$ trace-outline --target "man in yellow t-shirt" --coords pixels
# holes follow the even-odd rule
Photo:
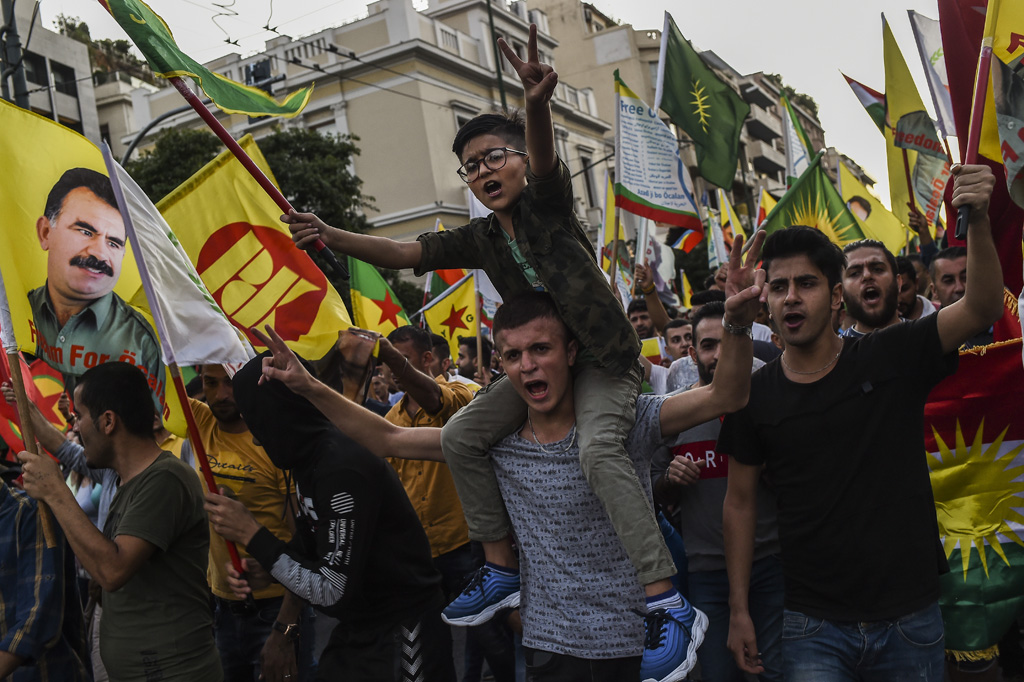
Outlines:
[[[312,627],[299,627],[304,604],[277,583],[253,593],[255,605],[236,599],[227,583],[226,566],[230,560],[225,542],[211,530],[208,580],[216,601],[215,632],[226,682],[262,678],[260,666],[265,657],[284,670],[289,682],[306,682],[312,663]],[[256,445],[236,405],[230,377],[221,365],[205,365],[200,368],[207,403],[190,399],[191,405],[217,486],[243,504],[263,526],[282,539],[290,539],[293,508],[287,507],[291,491],[283,472],[274,466],[262,447]],[[249,556],[240,545],[237,550],[243,559]]]
[[[471,549],[466,521],[448,466],[444,463],[390,458],[389,461],[396,471],[423,526],[430,544],[435,567],[442,574],[442,586],[449,600],[457,595],[466,575],[471,573],[481,565]],[[446,381],[433,351],[433,341],[429,333],[418,327],[410,325],[398,328],[380,343],[379,359],[390,368],[396,382],[405,395],[392,408],[384,418],[399,427],[441,427],[460,409],[470,402],[474,394],[465,384],[454,381]],[[511,647],[488,647],[483,653],[499,681],[514,674],[514,653]],[[496,638],[489,635],[488,642]],[[474,645],[467,642],[467,649]]]

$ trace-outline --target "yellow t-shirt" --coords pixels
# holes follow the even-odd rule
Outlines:
[[[254,444],[252,436],[248,431],[238,434],[228,433],[222,430],[209,407],[204,403],[194,400],[190,401],[217,486],[225,488],[252,513],[257,521],[277,537],[287,541],[292,535],[283,514],[286,499],[289,491],[285,483],[284,472],[274,466],[263,448]],[[224,599],[236,599],[226,580],[226,564],[230,561],[226,544],[211,528],[210,557],[208,580],[213,594]],[[253,593],[255,599],[283,596],[284,588],[277,583]],[[237,546],[241,558],[249,557],[242,546]]]
[[[431,546],[432,556],[436,558],[469,542],[468,528],[449,468],[445,463],[390,458],[389,461],[396,471],[423,526]],[[406,409],[408,397],[403,397],[386,416],[387,421],[402,427],[441,427],[460,409],[471,401],[473,395],[467,386],[458,382],[447,382],[440,376],[435,379],[441,388],[442,408],[435,414],[431,415],[421,408],[411,417]]]
[[[187,439],[172,433],[163,441],[159,445],[161,450],[168,451],[172,453],[176,457],[180,460],[183,446]]]

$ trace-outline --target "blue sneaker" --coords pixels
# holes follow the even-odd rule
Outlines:
[[[685,679],[696,663],[696,652],[703,640],[708,624],[707,616],[684,600],[682,608],[655,609],[645,617],[645,641],[641,667],[641,681],[646,682],[675,682]]]
[[[518,573],[514,575],[495,570],[485,565],[475,572],[457,598],[443,610],[442,619],[449,624],[459,626],[475,626],[490,620],[499,610],[511,608],[518,608],[520,600],[520,577]]]

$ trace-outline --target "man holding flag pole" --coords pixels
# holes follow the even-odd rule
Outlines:
[[[152,400],[139,401],[140,386],[148,394],[148,384],[141,371],[124,363],[106,363],[83,374],[73,402],[81,415],[77,422],[89,462],[117,470],[121,480],[119,495],[112,505],[102,537],[90,523],[61,479],[55,461],[22,452],[28,492],[39,499],[55,503],[57,516],[79,558],[104,590],[104,616],[101,622],[101,656],[112,678],[127,679],[158,675],[163,679],[220,681],[223,674],[213,639],[206,580],[209,536],[201,488],[188,466],[158,448],[152,437],[153,419]],[[251,353],[208,292],[160,214],[104,147],[104,156],[129,240],[133,246],[141,280],[159,337],[161,351],[184,409],[192,443],[209,490],[217,491],[177,364],[236,363],[245,361]],[[153,622],[150,608],[163,608],[166,618]],[[242,567],[233,544],[227,547],[236,568]],[[154,595],[153,584],[162,586]]]

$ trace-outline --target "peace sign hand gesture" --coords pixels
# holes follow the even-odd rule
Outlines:
[[[528,107],[547,104],[551,98],[557,83],[557,74],[552,67],[539,61],[537,45],[537,28],[535,24],[531,24],[527,52],[527,61],[521,60],[515,52],[503,38],[498,38],[498,44],[506,58],[516,71],[523,85],[525,99]]]
[[[302,395],[317,383],[315,378],[310,375],[294,353],[270,325],[265,325],[266,335],[255,327],[250,330],[255,337],[272,352],[272,356],[264,357],[262,363],[262,375],[257,383],[262,384],[267,380],[275,379],[280,381],[297,394]]]

